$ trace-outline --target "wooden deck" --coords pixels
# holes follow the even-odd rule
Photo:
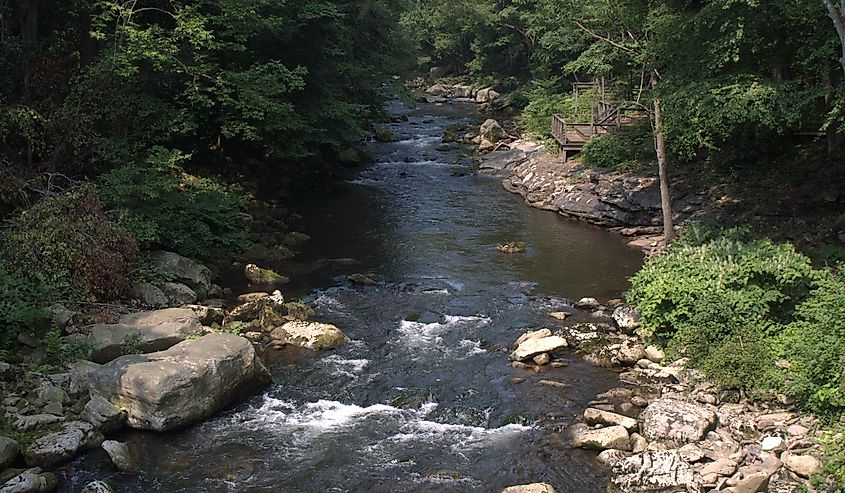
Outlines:
[[[641,110],[624,109],[618,103],[609,101],[600,101],[597,110],[597,116],[590,123],[568,122],[560,115],[555,113],[552,117],[552,135],[560,147],[564,160],[576,153],[581,151],[583,147],[593,136],[605,134],[613,128],[617,128],[631,124],[643,117],[645,113]]]

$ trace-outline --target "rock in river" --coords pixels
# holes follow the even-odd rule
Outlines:
[[[271,337],[275,346],[288,344],[312,350],[326,350],[335,348],[349,341],[348,337],[334,325],[315,322],[299,321],[292,321],[274,329],[271,333]]]
[[[700,490],[693,480],[693,472],[689,465],[681,459],[676,450],[661,452],[646,452],[621,460],[614,465],[609,492],[640,493],[686,492],[696,492]]]
[[[41,468],[33,468],[24,471],[8,480],[0,486],[0,493],[48,493],[54,491],[57,486],[57,478],[53,473],[47,472],[42,472]]]
[[[511,486],[504,489],[501,493],[555,493],[555,489],[550,485],[546,483],[534,483],[530,484]]]
[[[510,355],[510,359],[516,361],[526,361],[539,354],[553,352],[567,347],[568,343],[563,337],[557,336],[549,336],[540,338],[530,338],[522,342]]]
[[[97,324],[91,330],[88,340],[92,347],[91,359],[98,363],[105,363],[127,352],[151,352],[164,350],[190,337],[200,335],[203,329],[194,310],[179,308],[140,312],[122,316],[117,324]]]
[[[91,374],[92,399],[101,396],[117,407],[126,411],[128,424],[133,428],[163,431],[181,427],[206,418],[241,394],[270,383],[270,375],[258,358],[251,343],[246,339],[227,333],[213,333],[197,339],[182,342],[165,351],[143,355],[126,355],[111,362]]]

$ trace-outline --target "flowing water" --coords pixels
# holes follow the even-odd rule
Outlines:
[[[525,206],[519,197],[506,193],[495,178],[470,174],[456,151],[438,150],[445,127],[470,115],[473,109],[459,105],[424,105],[412,111],[397,103],[391,110],[408,116],[408,121],[389,125],[401,141],[370,146],[377,163],[357,176],[346,192],[313,200],[302,206],[303,228],[312,238],[291,290],[317,309],[318,319],[341,327],[353,341],[344,347],[311,357],[289,351],[269,359],[275,382],[269,389],[192,428],[162,435],[133,432],[119,438],[137,443],[144,473],[135,475],[116,472],[102,451],[94,451],[66,468],[66,491],[78,491],[90,479],[107,479],[121,492],[465,492],[497,492],[510,484],[549,481],[561,492],[596,492],[604,490],[604,475],[591,453],[568,448],[555,429],[575,421],[591,398],[615,384],[615,375],[570,356],[568,367],[535,373],[510,368],[506,349],[525,329],[560,324],[544,314],[572,306],[569,300],[591,295],[602,300],[619,296],[642,259],[620,237]],[[375,273],[377,286],[352,286],[342,274],[352,272]],[[496,244],[524,240],[528,250],[521,255],[497,252]],[[570,384],[567,389],[537,384],[541,378]],[[513,384],[514,375],[528,380]]]

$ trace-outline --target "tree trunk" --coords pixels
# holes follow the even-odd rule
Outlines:
[[[833,154],[837,150],[841,143],[842,137],[839,132],[840,122],[834,119],[827,127],[826,132],[827,149],[829,154]],[[824,99],[826,108],[830,108],[830,107],[834,100],[834,88],[831,71],[827,70],[825,76],[825,94]]]
[[[656,69],[651,71],[650,82],[651,89],[654,93],[653,103],[654,117],[654,127],[655,149],[657,155],[663,220],[664,232],[664,242],[667,246],[675,237],[667,170],[668,164],[665,142],[661,99],[656,90],[659,78],[659,76]]]
[[[37,47],[39,35],[39,24],[38,17],[40,0],[23,0],[20,5],[21,13],[21,36],[24,53],[23,59],[24,65],[24,91],[25,99],[29,100],[31,85],[31,71],[32,59]]]
[[[839,59],[843,69],[843,74],[845,74],[845,0],[840,0],[840,4],[838,6],[834,4],[834,0],[822,0],[827,9],[830,17],[839,36],[842,49],[842,58]]]
[[[667,246],[674,238],[674,228],[668,178],[667,167],[667,158],[662,117],[662,104],[659,96],[655,96],[654,101],[655,145],[658,163],[659,176],[664,232],[664,241]]]

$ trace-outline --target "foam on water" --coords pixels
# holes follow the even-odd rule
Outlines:
[[[371,362],[367,359],[348,359],[336,354],[332,354],[322,358],[320,362],[322,365],[331,369],[331,374],[335,376],[345,376],[356,380]]]

